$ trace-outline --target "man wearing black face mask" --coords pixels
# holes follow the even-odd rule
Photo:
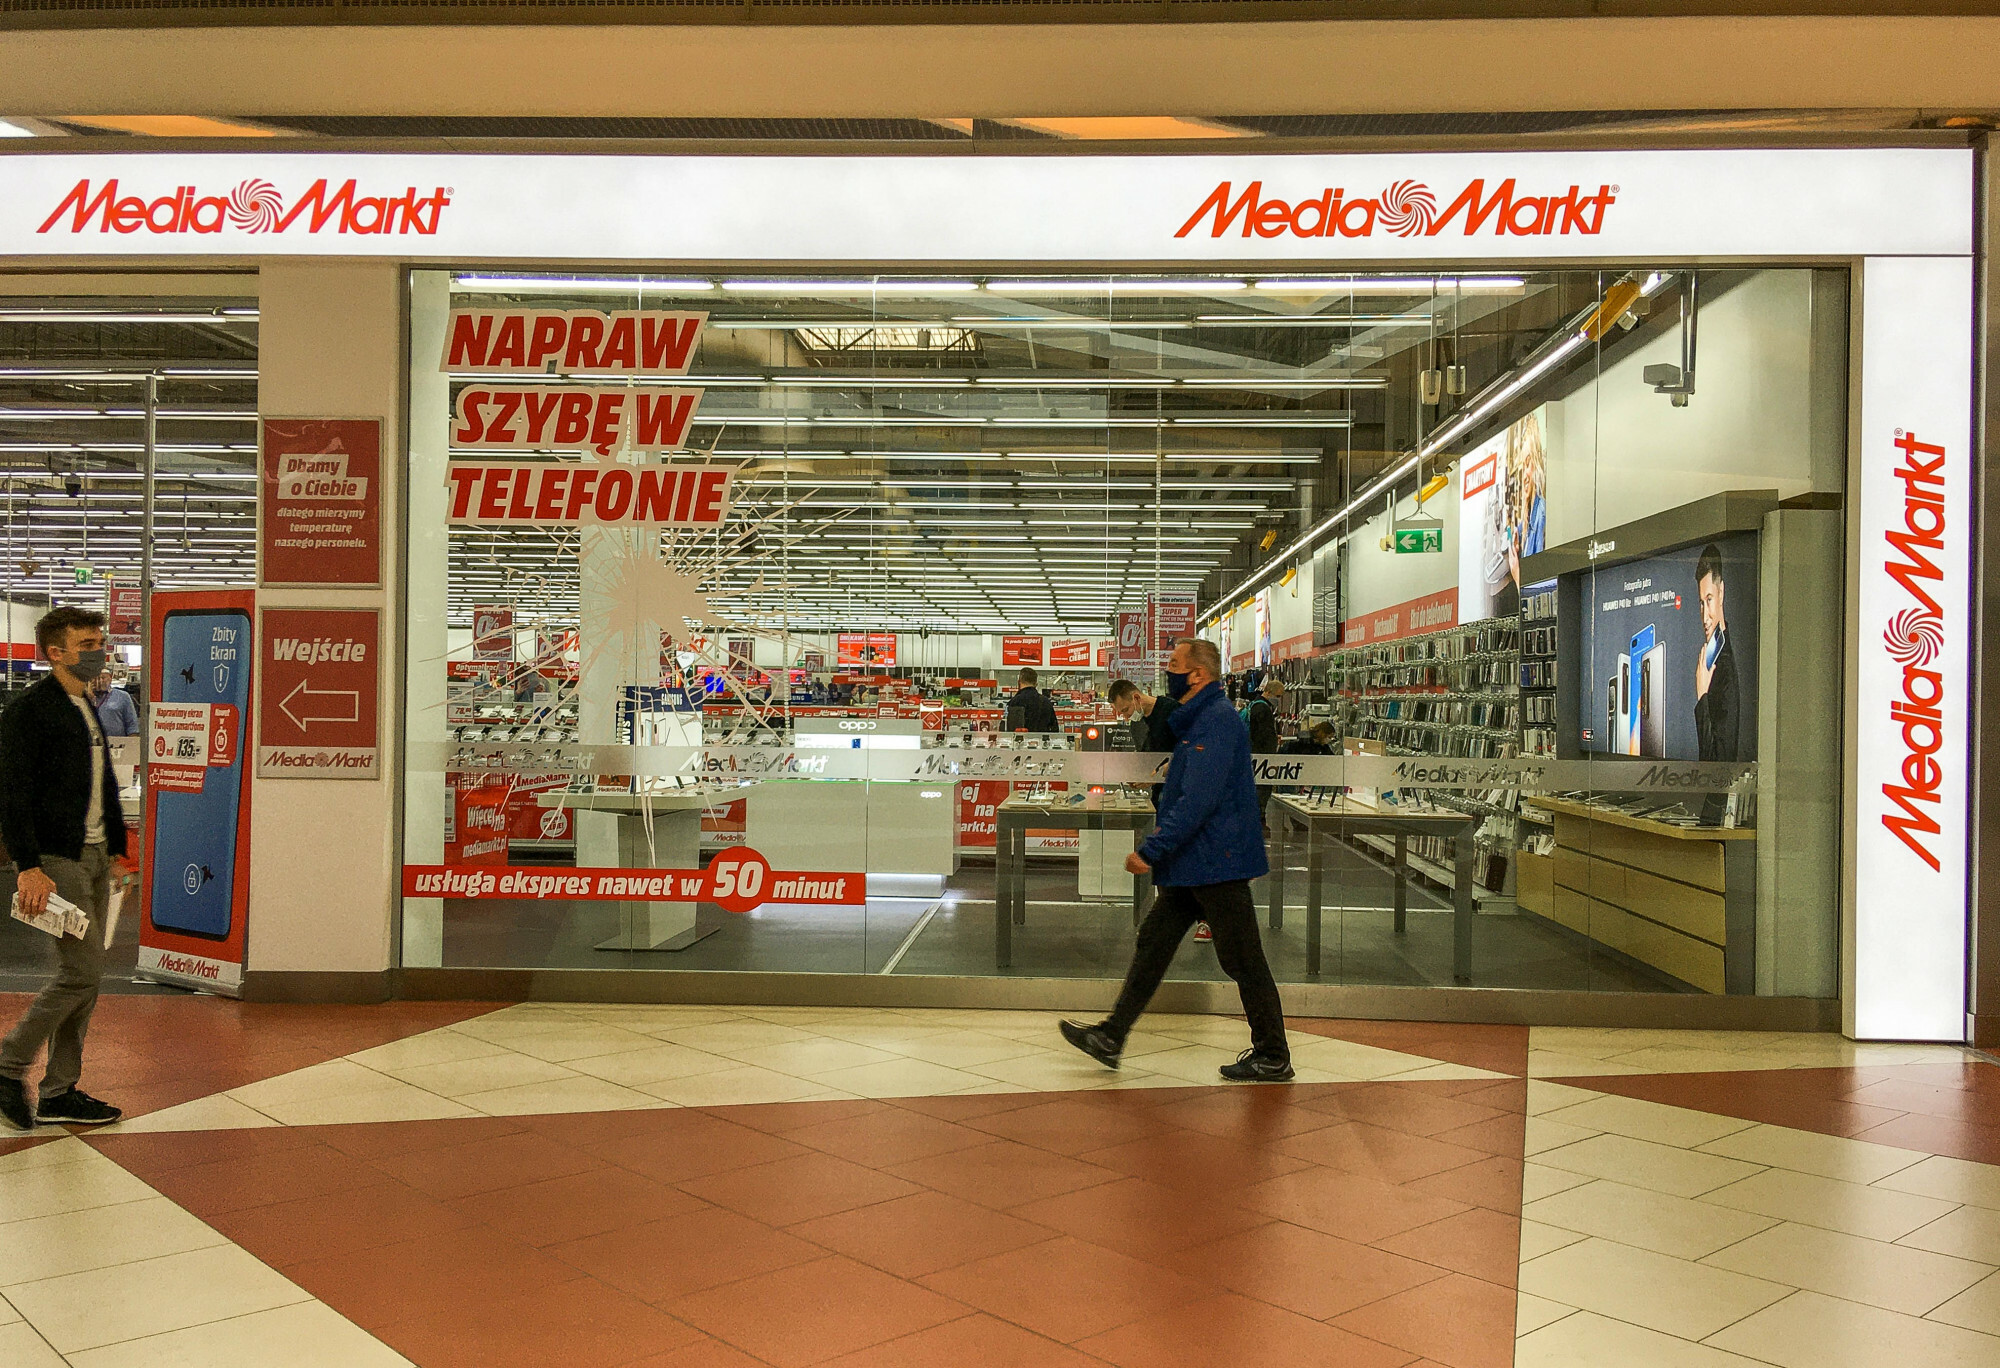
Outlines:
[[[50,674],[26,690],[0,716],[0,836],[17,873],[17,894],[26,912],[40,913],[54,893],[88,913],[85,935],[50,938],[59,966],[0,1046],[0,1115],[22,1130],[37,1124],[103,1124],[118,1121],[121,1112],[79,1090],[84,1040],[99,992],[108,899],[114,882],[125,883],[126,832],[104,734],[87,691],[105,669],[104,615],[66,606],[46,613],[36,626],[37,645],[52,667]],[[37,1108],[30,1110],[25,1076],[45,1044],[49,1051]]]

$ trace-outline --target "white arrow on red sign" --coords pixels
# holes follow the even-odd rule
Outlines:
[[[314,722],[353,723],[359,720],[359,690],[314,690],[309,687],[309,681],[302,679],[280,704],[280,709],[303,731]]]

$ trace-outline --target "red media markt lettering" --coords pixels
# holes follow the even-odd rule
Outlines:
[[[195,185],[178,185],[165,194],[128,193],[116,176],[99,184],[88,178],[79,181],[39,225],[38,234],[56,231],[167,235],[211,235],[232,229],[249,234],[285,234],[297,226],[307,234],[402,235],[435,236],[452,193],[442,185],[425,192],[412,185],[393,193],[365,194],[354,176],[336,184],[331,178],[321,177],[290,201],[271,181],[248,177],[224,194],[205,193]]]
[[[1520,195],[1515,177],[1507,177],[1488,191],[1484,177],[1472,180],[1440,210],[1437,196],[1424,183],[1399,180],[1375,195],[1349,198],[1344,188],[1329,187],[1295,201],[1265,197],[1263,180],[1251,181],[1238,193],[1230,180],[1219,183],[1174,235],[1184,239],[1207,222],[1210,237],[1219,238],[1234,228],[1242,237],[1365,238],[1381,233],[1408,238],[1439,236],[1457,223],[1466,237],[1488,228],[1498,236],[1598,235],[1619,188],[1605,183],[1592,192],[1573,184],[1560,194]]]
[[[1884,811],[1880,821],[1933,871],[1942,872],[1941,862],[1931,843],[1943,830],[1937,814],[1946,773],[1938,758],[1944,744],[1945,673],[1936,667],[1949,639],[1942,606],[1933,589],[1942,586],[1947,516],[1946,452],[1944,446],[1921,441],[1914,432],[1899,430],[1893,443],[1901,458],[1892,473],[1904,486],[1902,526],[1891,525],[1883,535],[1892,553],[1883,561],[1884,572],[1908,594],[1911,604],[1890,616],[1884,632],[1885,650],[1900,667],[1900,688],[1889,709],[1889,720],[1905,751],[1900,783],[1883,783],[1882,792],[1895,807]]]

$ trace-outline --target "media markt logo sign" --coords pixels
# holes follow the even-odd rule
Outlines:
[[[226,194],[203,194],[194,185],[177,185],[171,193],[154,196],[127,193],[116,176],[100,183],[88,178],[78,181],[41,224],[38,234],[66,231],[74,236],[95,228],[96,232],[211,235],[231,229],[250,235],[283,234],[299,226],[308,236],[328,232],[362,235],[435,235],[453,191],[441,186],[423,194],[413,185],[394,195],[363,194],[357,177],[338,183],[321,177],[290,201],[268,180],[245,178]]]
[[[1906,754],[1901,766],[1902,783],[1885,783],[1881,789],[1896,807],[1883,812],[1882,823],[1933,870],[1941,872],[1940,860],[1926,842],[1942,830],[1936,815],[1944,773],[1936,757],[1943,746],[1944,677],[1932,667],[1945,648],[1946,632],[1941,605],[1925,581],[1941,584],[1946,519],[1945,448],[1920,441],[1914,433],[1898,429],[1894,445],[1903,454],[1892,474],[1905,485],[1902,527],[1890,526],[1884,534],[1892,553],[1883,562],[1885,572],[1904,589],[1913,603],[1889,616],[1884,632],[1885,650],[1901,667],[1901,691],[1889,708],[1892,725],[1899,729]]]
[[[1620,187],[1606,184],[1589,193],[1574,183],[1559,195],[1521,195],[1513,176],[1487,190],[1485,178],[1474,178],[1439,211],[1439,196],[1423,183],[1411,180],[1396,181],[1376,196],[1348,198],[1344,188],[1325,188],[1319,195],[1292,202],[1263,196],[1263,181],[1251,181],[1238,194],[1230,180],[1219,184],[1174,235],[1184,239],[1207,220],[1211,237],[1219,238],[1240,222],[1241,237],[1366,238],[1381,233],[1407,238],[1440,236],[1455,224],[1469,237],[1488,227],[1499,236],[1598,235]]]

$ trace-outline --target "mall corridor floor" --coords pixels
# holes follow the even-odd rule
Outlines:
[[[1243,1023],[1223,1017],[1148,1017],[1116,1074],[1061,1046],[1050,1013],[402,1002],[374,1007],[250,1006],[203,997],[122,996],[102,1000],[84,1085],[131,1112],[116,1129],[0,1136],[0,1363],[12,1368],[545,1368],[1225,1368],[1753,1368],[1993,1368],[2000,1363],[2000,1066],[1956,1047],[1850,1044],[1835,1037],[1297,1020],[1295,1085],[1222,1085],[1214,1071],[1246,1043]]]

